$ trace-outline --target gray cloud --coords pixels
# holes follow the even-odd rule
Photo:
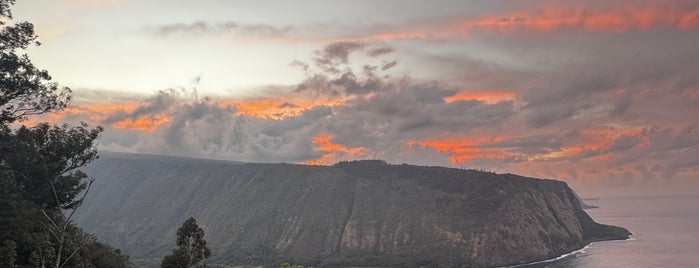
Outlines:
[[[339,64],[347,64],[349,55],[353,52],[364,49],[367,45],[365,43],[357,42],[350,42],[344,41],[330,44],[326,46],[321,50],[316,52],[317,56],[314,60],[317,65],[322,66],[331,66]]]
[[[285,102],[281,104],[277,107],[280,108],[294,108],[298,107],[298,106],[291,102]]]
[[[434,137],[435,133],[442,133],[446,131],[455,133],[475,130],[493,124],[503,123],[514,115],[513,104],[509,102],[503,102],[495,104],[488,104],[478,101],[460,101],[445,103],[443,98],[454,94],[456,90],[437,83],[422,83],[395,85],[389,89],[378,91],[371,98],[357,98],[346,105],[334,108],[335,115],[332,121],[327,122],[325,126],[330,133],[335,133],[336,141],[342,144],[372,148],[379,152],[390,149],[397,143],[403,143],[409,140],[418,140]]]
[[[618,138],[617,138],[610,147],[608,151],[615,152],[619,152],[627,150],[632,148],[636,146],[640,143],[642,137],[638,136],[622,136]]]
[[[537,135],[505,139],[500,141],[486,144],[482,147],[500,148],[504,148],[510,152],[522,153],[529,155],[545,154],[557,151],[560,151],[562,146],[570,144],[582,134],[576,130],[572,130],[561,133],[552,134]]]
[[[212,102],[202,101],[198,102],[186,101],[181,101],[174,104],[168,110],[170,117],[170,121],[162,125],[153,132],[139,132],[137,140],[127,143],[122,142],[124,130],[110,128],[106,131],[103,139],[106,149],[203,157],[212,158],[235,159],[244,161],[265,162],[300,162],[321,157],[314,149],[309,134],[319,116],[324,116],[328,111],[318,113],[318,107],[305,112],[297,117],[290,117],[280,120],[258,118],[241,115],[237,115],[235,107],[218,105]]]
[[[659,177],[690,177],[698,171],[699,129],[694,123],[699,112],[699,70],[695,66],[699,59],[699,50],[694,46],[699,40],[696,30],[651,30],[616,33],[591,33],[575,35],[557,33],[507,33],[473,32],[465,45],[447,40],[435,41],[425,48],[413,40],[377,46],[366,41],[332,43],[320,49],[308,63],[296,62],[306,76],[287,96],[309,96],[314,100],[345,99],[344,103],[331,106],[316,106],[299,114],[275,120],[237,114],[235,107],[221,107],[209,102],[172,101],[165,96],[151,98],[134,111],[112,113],[104,123],[165,112],[172,118],[153,133],[134,134],[126,130],[108,129],[103,144],[128,150],[268,162],[302,162],[319,158],[326,152],[318,151],[312,137],[325,133],[330,136],[331,142],[349,148],[365,148],[359,155],[337,154],[339,158],[381,158],[393,162],[479,167],[540,177],[564,178],[573,184],[585,184],[591,178],[609,179],[603,186],[616,185],[627,186],[631,183]],[[464,163],[453,163],[448,160],[455,152],[419,144],[426,139],[463,140],[490,136],[502,139],[471,145],[461,145],[461,149],[473,149],[475,156]],[[446,102],[443,99],[461,92],[502,91],[513,93],[514,97],[489,102],[475,98]],[[183,26],[184,32],[212,31],[210,24]],[[408,70],[406,78],[386,77],[386,69],[392,73]],[[279,104],[278,108],[300,107],[294,100]],[[352,70],[357,60],[367,60],[360,70]],[[400,66],[396,60],[381,58],[400,55]]]
[[[394,61],[387,62],[383,64],[382,63],[381,70],[384,71],[385,71],[397,65],[397,61],[396,60],[392,60]]]
[[[369,50],[365,53],[369,56],[371,56],[373,57],[382,55],[394,52],[395,51],[393,48],[389,47],[380,47],[382,48],[377,48]]]
[[[295,29],[291,26],[285,26],[281,27],[265,24],[242,24],[230,21],[219,23],[213,23],[200,21],[189,23],[177,23],[166,25],[157,26],[154,30],[155,34],[166,37],[169,36],[185,36],[208,35],[235,35],[253,37],[280,37],[285,36]]]
[[[298,61],[293,62],[292,65],[300,67],[306,75],[306,79],[297,86],[296,92],[309,92],[313,95],[320,97],[327,96],[332,97],[358,95],[364,95],[382,90],[392,86],[384,83],[381,73],[397,65],[397,61],[384,62],[381,66],[369,65],[364,65],[361,75],[356,74],[351,69],[349,62],[349,56],[354,52],[365,50],[368,46],[367,44],[358,42],[338,42],[329,44],[322,49],[315,52],[316,56],[313,60],[313,65]],[[388,49],[388,47],[384,47],[379,50]],[[376,56],[386,53],[381,53],[373,56]]]
[[[136,119],[143,116],[150,115],[155,115],[163,112],[168,109],[178,101],[182,90],[170,89],[160,91],[155,95],[145,100],[137,107],[132,111],[119,110],[108,115],[104,119],[101,123],[109,124],[127,119]]]
[[[157,32],[158,34],[166,36],[168,35],[182,33],[193,34],[191,33],[200,34],[205,33],[210,31],[211,27],[206,23],[201,21],[197,21],[190,24],[180,23],[166,25],[158,27]]]
[[[330,106],[315,106],[297,115],[276,119],[261,118],[238,114],[235,107],[217,105],[214,97],[196,101],[183,97],[189,94],[171,90],[159,92],[156,96],[144,99],[141,105],[131,112],[118,111],[108,115],[106,123],[119,121],[129,117],[133,119],[164,114],[170,119],[152,132],[140,132],[108,127],[103,139],[104,148],[122,151],[132,151],[229,159],[260,162],[302,162],[319,158],[327,152],[318,151],[312,137],[326,133],[332,136],[332,142],[351,148],[364,148],[361,155],[350,155],[340,151],[335,154],[336,160],[360,157],[383,158],[393,161],[411,161],[417,158],[417,151],[429,152],[433,155],[445,155],[430,148],[422,148],[414,152],[407,152],[407,141],[424,139],[444,129],[451,128],[454,132],[485,127],[489,124],[498,124],[514,115],[513,104],[509,102],[490,104],[478,101],[459,101],[447,103],[442,98],[455,94],[456,90],[435,82],[429,83],[417,83],[404,80],[387,80],[377,84],[363,83],[365,87],[378,86],[381,90],[371,89],[375,94],[371,96],[351,99],[340,105]],[[430,160],[429,163],[446,163],[446,157],[439,160]],[[281,103],[282,107],[293,107],[292,103]]]

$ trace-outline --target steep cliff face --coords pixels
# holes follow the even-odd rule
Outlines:
[[[205,230],[215,263],[271,265],[285,261],[316,266],[474,267],[508,265],[548,259],[579,248],[592,241],[627,238],[629,234],[624,228],[596,224],[582,209],[573,191],[563,182],[445,168],[402,165],[388,165],[378,161],[360,161],[329,166],[311,166],[284,164],[255,164],[145,155],[102,153],[102,158],[84,169],[97,180],[84,206],[76,217],[77,223],[103,240],[124,250],[134,258],[162,258],[174,244],[176,228],[186,218],[194,216]]]

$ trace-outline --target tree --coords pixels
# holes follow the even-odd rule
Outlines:
[[[32,23],[26,22],[12,23],[10,8],[15,0],[0,0],[0,231],[0,242],[0,264],[4,267],[16,266],[23,267],[95,267],[98,262],[106,259],[82,249],[108,247],[88,238],[79,228],[72,224],[71,217],[82,203],[92,182],[79,168],[97,158],[95,143],[101,131],[101,127],[91,129],[84,123],[78,126],[41,124],[31,127],[20,125],[28,116],[60,111],[69,104],[71,90],[54,82],[48,72],[35,67],[27,55],[17,53],[33,45],[39,45]],[[123,263],[122,267],[128,266],[128,259],[115,251],[101,250],[102,254],[109,257],[113,263]]]
[[[86,173],[76,170],[97,158],[97,150],[93,145],[103,128],[90,129],[84,123],[76,127],[66,125],[60,126],[52,126],[46,123],[42,123],[34,127],[21,126],[14,132],[0,130],[0,151],[4,152],[0,159],[5,176],[13,180],[7,182],[18,199],[30,201],[47,209],[73,209],[83,200],[74,198],[85,189],[89,183]]]
[[[13,241],[9,240],[5,240],[0,246],[0,265],[3,267],[11,268],[15,267],[15,263],[17,255],[16,250],[17,244]]]
[[[21,22],[11,25],[7,25],[12,18],[12,14],[9,7],[13,4],[15,0],[0,0],[0,123],[6,124],[24,120],[27,116],[62,110],[69,102],[71,90],[66,87],[60,87],[51,77],[47,71],[36,68],[26,54],[18,55],[15,50],[24,50],[31,45],[39,45],[32,23],[26,22]]]
[[[65,246],[68,240],[69,230],[72,226],[71,218],[83,201],[93,181],[88,179],[87,174],[76,169],[97,158],[97,153],[94,144],[103,128],[90,129],[84,123],[76,127],[66,125],[60,126],[51,126],[45,122],[34,127],[21,126],[16,131],[10,131],[7,127],[0,131],[0,149],[3,153],[0,157],[0,177],[1,184],[6,185],[5,189],[13,202],[24,202],[25,209],[38,209],[41,213],[39,224],[53,239],[51,246],[47,247],[51,252],[46,254],[56,255],[52,259],[52,266],[59,268],[63,266],[80,251],[80,246],[67,251]],[[44,249],[40,249],[40,256],[46,255]],[[81,197],[75,198],[81,193]]]
[[[188,218],[177,231],[177,246],[170,255],[166,256],[163,260],[161,267],[166,268],[179,268],[202,267],[206,267],[206,263],[202,264],[199,263],[209,257],[211,253],[204,238],[204,230],[198,226],[194,218]]]

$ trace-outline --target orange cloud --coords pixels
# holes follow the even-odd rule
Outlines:
[[[655,26],[675,27],[685,29],[699,25],[699,9],[690,10],[680,9],[669,9],[658,6],[625,6],[606,8],[598,8],[587,6],[580,5],[576,6],[551,6],[543,8],[537,13],[518,12],[457,20],[455,23],[459,30],[464,31],[481,28],[495,28],[503,30],[520,27],[548,31],[560,28],[580,28],[591,31],[610,31],[621,32],[633,29],[645,29]]]
[[[118,111],[131,112],[139,106],[139,102],[118,102],[114,103],[92,103],[83,105],[79,105],[69,109],[67,107],[66,112],[70,114],[78,114],[94,122],[100,122],[110,114]],[[162,124],[170,121],[170,118],[164,114],[159,114],[157,115],[145,115],[136,119],[129,118],[112,123],[111,126],[115,128],[126,129],[131,129],[143,131],[152,131]]]
[[[535,156],[531,159],[555,159],[574,156],[585,151],[594,151],[598,153],[584,159],[589,160],[606,161],[611,159],[612,153],[608,150],[617,139],[624,136],[640,136],[639,146],[644,146],[648,144],[648,138],[643,135],[643,129],[639,128],[598,128],[581,130],[582,135],[571,144],[561,147],[561,150],[541,155]]]
[[[634,4],[600,7],[581,5],[558,5],[542,7],[535,11],[509,12],[482,16],[468,17],[432,22],[406,29],[380,32],[367,35],[363,39],[388,41],[393,40],[418,39],[424,40],[450,38],[463,38],[475,31],[484,31],[512,32],[520,30],[534,30],[546,32],[558,29],[572,28],[595,32],[597,31],[620,32],[628,31],[633,29],[642,30],[657,26],[672,27],[682,29],[689,29],[699,26],[699,8],[688,9],[677,6],[671,1],[653,1]]]
[[[423,147],[430,147],[440,152],[444,152],[449,154],[449,161],[453,163],[460,163],[477,158],[499,158],[506,157],[507,153],[503,150],[498,148],[479,148],[478,146],[482,144],[495,142],[502,139],[502,137],[485,137],[478,137],[450,139],[429,139],[418,141],[409,141],[406,143],[410,146],[414,146],[416,144]]]
[[[93,103],[73,105],[66,107],[61,112],[49,113],[30,117],[30,118],[22,123],[28,125],[33,125],[40,122],[46,122],[54,124],[60,122],[65,116],[70,115],[78,116],[85,120],[89,121],[91,123],[96,124],[103,120],[108,114],[118,111],[132,111],[138,106],[138,102],[117,102],[115,103]]]
[[[162,124],[170,121],[170,118],[164,115],[156,115],[154,116],[147,116],[135,119],[127,119],[113,123],[111,127],[118,128],[122,128],[138,130],[145,131],[152,131]]]
[[[587,150],[597,152],[594,155],[584,158],[586,160],[608,160],[612,157],[609,153],[605,151],[606,147],[599,145],[594,145],[590,147],[586,145],[582,144],[574,144],[561,147],[560,150],[544,154],[528,156],[528,159],[533,160],[557,160],[569,158],[574,156]]]
[[[115,112],[131,112],[139,106],[139,102],[116,102],[112,103],[90,103],[74,105],[64,108],[61,112],[55,113],[51,113],[31,118],[23,123],[26,125],[32,125],[41,122],[58,123],[62,121],[64,117],[69,115],[76,116],[93,124],[100,124],[106,117]],[[164,114],[146,115],[135,119],[129,118],[112,123],[111,126],[115,128],[126,129],[131,129],[143,131],[152,131],[162,124],[170,121],[170,118]]]
[[[52,112],[44,114],[34,115],[30,116],[19,122],[16,122],[17,124],[27,126],[33,126],[40,123],[45,122],[52,124],[58,123],[66,114],[71,113],[71,111],[76,110],[72,107],[65,107],[62,111],[56,112]]]
[[[73,107],[66,108],[66,111],[69,113],[81,114],[85,116],[91,117],[91,119],[97,119],[101,120],[105,116],[111,113],[118,111],[125,111],[130,112],[137,108],[139,104],[138,102],[117,102],[113,103],[91,103],[87,104],[77,105]]]
[[[343,158],[347,156],[351,158],[354,158],[366,152],[366,150],[362,147],[351,147],[349,148],[340,144],[333,143],[331,140],[332,137],[328,134],[320,134],[313,137],[312,140],[316,146],[315,151],[324,153],[320,158],[313,160],[306,161],[306,164],[310,165],[314,165],[331,164],[338,161]]]
[[[342,99],[321,99],[315,100],[300,98],[281,97],[279,98],[262,98],[240,99],[225,99],[216,101],[217,104],[222,106],[229,105],[236,107],[236,114],[240,115],[244,115],[261,118],[282,119],[289,116],[297,116],[304,111],[317,106],[331,106],[341,104],[345,101]]]
[[[316,106],[325,105],[330,106],[344,103],[344,99],[317,99],[282,97],[277,98],[219,99],[214,101],[215,104],[224,107],[229,105],[236,107],[236,114],[250,116],[259,118],[282,119],[289,116],[297,116],[306,110]],[[136,101],[121,101],[123,102],[105,103],[86,103],[74,105],[67,107],[61,112],[30,117],[22,123],[26,125],[32,125],[41,122],[59,123],[66,115],[78,116],[94,124],[98,124],[110,115],[116,112],[124,112],[129,113],[138,108],[141,103]],[[112,123],[111,126],[115,128],[140,130],[143,131],[152,131],[161,125],[170,121],[169,116],[164,113],[153,115],[146,115],[136,118],[129,118]]]
[[[590,148],[609,148],[617,138],[624,136],[641,136],[641,145],[644,145],[648,143],[647,137],[643,135],[643,128],[635,128],[631,127],[627,128],[622,128],[608,127],[610,128],[605,128],[587,129],[581,130],[583,137],[581,141],[581,145],[584,145]]]
[[[485,102],[490,104],[508,100],[512,100],[515,96],[515,92],[500,90],[482,90],[478,91],[468,90],[463,90],[452,96],[446,97],[445,96],[444,101],[448,103],[461,100],[476,100]]]
[[[570,143],[563,146],[558,150],[541,154],[525,154],[511,151],[506,148],[494,147],[489,145],[508,138],[516,138],[516,136],[496,136],[486,135],[461,138],[437,138],[421,140],[412,140],[405,142],[411,147],[416,145],[432,148],[439,152],[448,153],[448,160],[453,163],[460,163],[479,158],[513,158],[533,160],[557,160],[569,158],[586,151],[591,151],[595,153],[584,159],[591,160],[605,161],[611,159],[612,155],[609,149],[616,140],[618,138],[625,136],[641,136],[639,146],[644,146],[648,144],[647,138],[643,136],[643,129],[637,128],[597,128],[581,130],[582,135]]]

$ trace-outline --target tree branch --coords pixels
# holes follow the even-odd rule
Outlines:
[[[50,184],[54,197],[55,197],[56,205],[57,206],[60,208],[60,205],[61,203],[58,196],[55,188],[53,183],[49,179],[48,183]]]
[[[54,227],[55,228],[58,230],[59,228],[58,226],[45,211],[44,209],[41,209],[41,211],[43,214],[49,221]]]
[[[83,191],[83,195],[76,204],[76,205],[66,219],[66,227],[70,222],[72,217],[77,210],[83,203],[94,181],[94,179],[90,179],[86,188],[84,192]]]
[[[81,244],[67,257],[62,265],[60,265],[60,268],[64,267],[73,256],[84,246],[85,246],[85,241],[81,241]]]
[[[52,230],[50,226],[49,226],[45,223],[42,221],[39,222],[53,235],[56,239],[58,239],[58,235]]]

